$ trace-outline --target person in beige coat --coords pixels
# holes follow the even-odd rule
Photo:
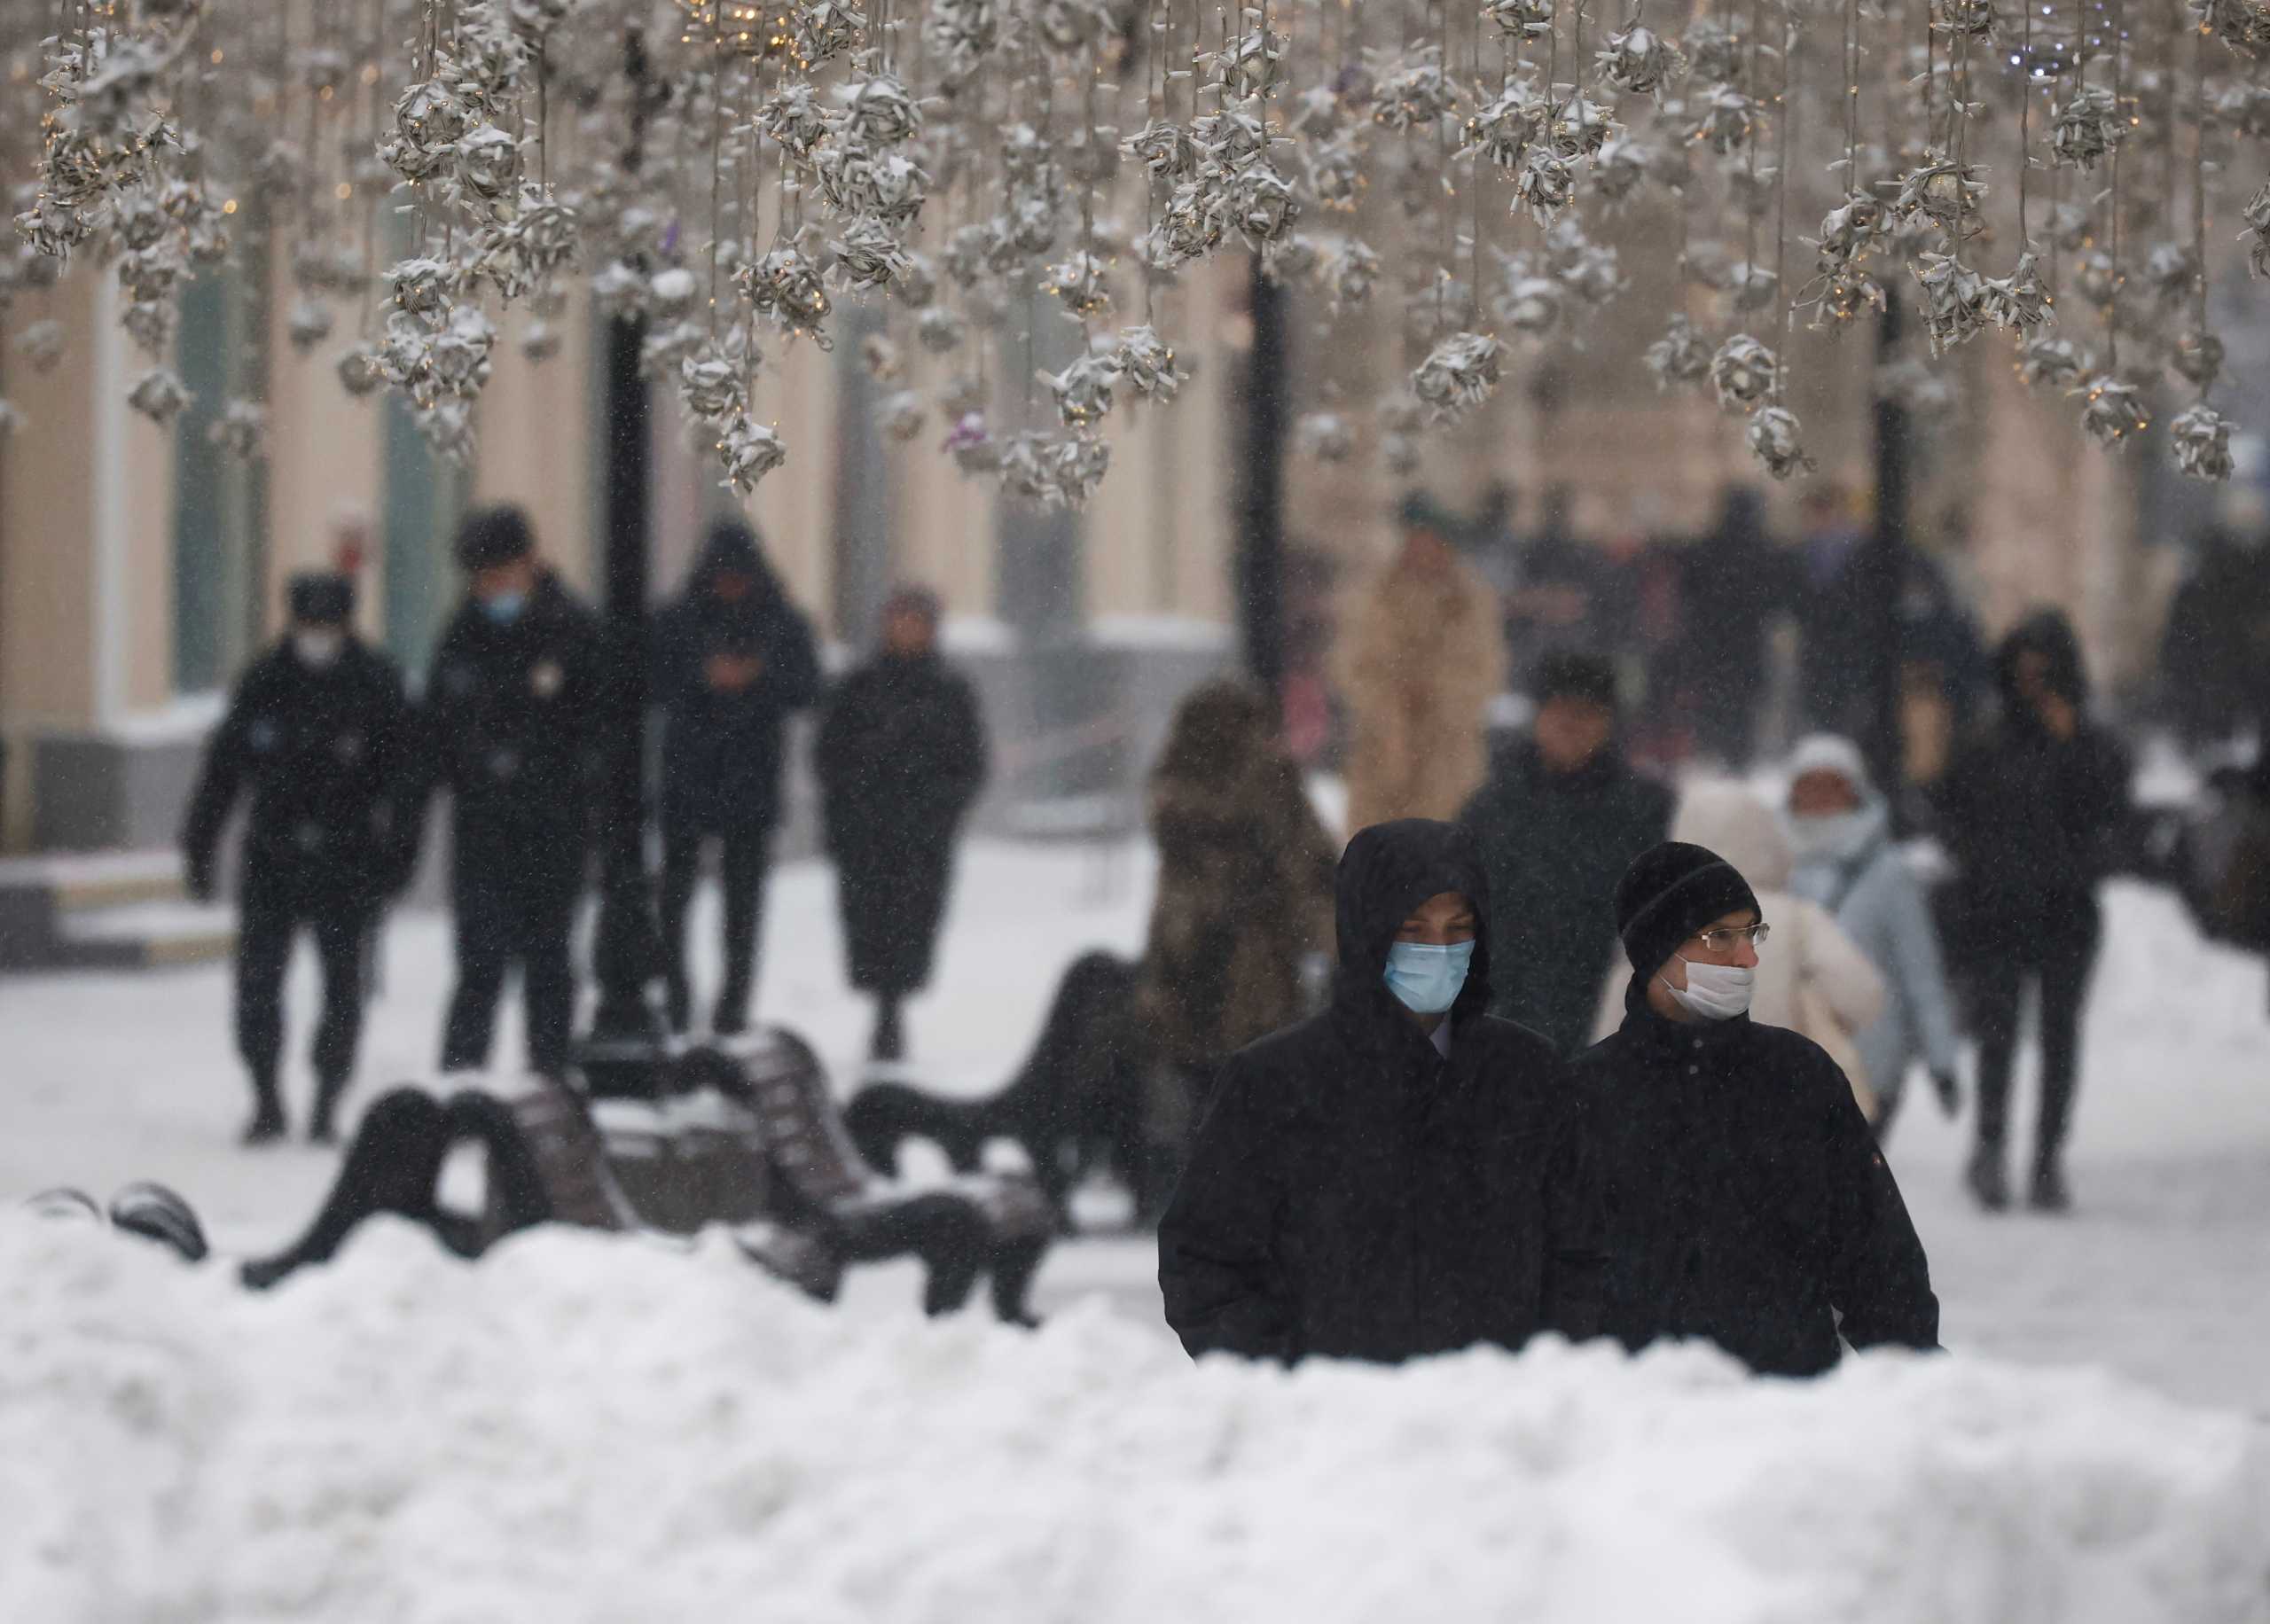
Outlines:
[[[1718,853],[1749,881],[1773,933],[1768,946],[1760,949],[1749,1015],[1755,1022],[1796,1030],[1825,1049],[1844,1072],[1865,1113],[1874,1120],[1877,1098],[1863,1068],[1855,1036],[1875,1022],[1885,1007],[1887,988],[1875,964],[1825,909],[1789,890],[1795,856],[1781,822],[1768,801],[1745,784],[1725,779],[1697,779],[1684,785],[1671,838]],[[1616,1030],[1624,1018],[1624,976],[1611,976],[1594,1034],[1601,1039]]]
[[[1449,520],[1430,501],[1414,496],[1403,505],[1401,550],[1387,568],[1364,581],[1343,614],[1336,673],[1350,720],[1347,827],[1352,830],[1406,817],[1452,821],[1483,778],[1485,765],[1484,709],[1505,683],[1507,656],[1497,597],[1480,576],[1458,558],[1448,539]]]

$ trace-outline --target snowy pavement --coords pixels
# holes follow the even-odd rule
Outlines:
[[[2091,1011],[2071,1169],[2079,1210],[2068,1219],[1979,1215],[1958,1189],[1966,1124],[1942,1121],[1924,1090],[1911,1101],[1890,1154],[1930,1254],[1949,1347],[2039,1365],[2103,1365],[2177,1398],[2270,1417],[2270,1027],[2260,964],[2197,941],[2170,897],[2123,885],[2109,894],[2107,951]],[[137,1175],[173,1182],[202,1210],[222,1246],[247,1250],[278,1244],[305,1221],[325,1190],[336,1156],[298,1146],[254,1156],[233,1145],[247,1101],[229,1041],[227,971],[210,966],[176,972],[0,980],[7,1084],[0,1089],[0,1207],[43,1186],[68,1182],[105,1192]],[[1063,965],[1085,949],[1139,949],[1152,871],[1147,852],[978,845],[968,854],[947,927],[936,985],[909,1011],[916,1074],[945,1088],[997,1087],[1022,1059]],[[789,1024],[813,1038],[848,1091],[864,1049],[867,1008],[843,988],[829,871],[808,863],[777,874],[766,924],[759,1017]],[[364,1047],[359,1100],[430,1067],[449,971],[444,921],[427,914],[395,922]],[[1040,1284],[1044,1313],[1101,1292],[1133,1323],[1157,1327],[1152,1250],[1144,1241],[1099,1238],[1059,1248]],[[912,1265],[861,1272],[851,1304],[857,1313],[912,1314]],[[298,964],[293,982],[295,1057],[314,1006],[313,965]],[[715,924],[705,895],[694,925],[707,952]],[[2022,1077],[2016,1122],[2031,1124],[2030,1081]],[[295,1074],[289,1092],[302,1113],[308,1081]],[[507,1019],[505,1053],[517,1053],[517,1026]]]

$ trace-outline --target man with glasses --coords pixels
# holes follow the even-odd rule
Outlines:
[[[1811,1375],[1834,1366],[1841,1346],[1936,1347],[1939,1316],[1924,1254],[1893,1179],[1841,1070],[1822,1049],[1796,1033],[1753,1022],[1748,1013],[1753,976],[1771,933],[1749,884],[1730,864],[1703,847],[1667,841],[1638,857],[1618,885],[1615,906],[1618,933],[1633,970],[1622,1027],[1572,1066],[1603,1206],[1609,1260],[1602,1328],[1635,1349],[1660,1339],[1705,1338],[1762,1374]]]

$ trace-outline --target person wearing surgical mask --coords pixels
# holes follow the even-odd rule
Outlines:
[[[291,578],[286,635],[248,667],[208,747],[181,838],[187,888],[200,902],[214,897],[219,841],[239,800],[250,801],[238,867],[235,1041],[251,1078],[254,1111],[242,1137],[248,1146],[272,1143],[288,1131],[283,1075],[286,974],[294,941],[303,930],[313,941],[324,973],[324,1006],[312,1039],[310,1140],[330,1143],[358,1049],[364,992],[364,962],[385,902],[406,880],[411,851],[403,811],[411,717],[395,663],[353,636],[354,582],[347,574],[311,572]]]
[[[1335,879],[1338,962],[1328,1007],[1233,1054],[1223,1067],[1159,1234],[1160,1277],[1167,1319],[1194,1357],[1213,1351],[1291,1363],[1312,1355],[1389,1362],[1484,1343],[1515,1349],[1542,1330],[1581,1339],[1597,1326],[1600,1216],[1574,1130],[1576,1105],[1554,1049],[1539,1034],[1491,1015],[1487,878],[1470,835],[1458,825],[1413,818],[1365,828],[1347,846]]]
[[[1695,844],[1663,842],[1636,859],[1619,883],[1614,904],[1618,933],[1632,968],[1623,1026],[1570,1066],[1570,1089],[1581,1105],[1584,1144],[1600,1183],[1609,1262],[1602,1328],[1634,1350],[1661,1339],[1711,1341],[1761,1375],[1806,1376],[1834,1367],[1843,1346],[1936,1347],[1939,1316],[1922,1247],[1844,1074],[1825,1050],[1796,1033],[1750,1017],[1760,956],[1775,951],[1772,928],[1748,879],[1716,852]]]

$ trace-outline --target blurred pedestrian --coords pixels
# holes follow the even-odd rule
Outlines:
[[[2172,720],[2183,745],[2196,751],[2227,742],[2252,727],[2270,739],[2270,708],[2265,707],[2264,675],[2270,672],[2270,514],[2260,489],[2239,486],[2226,495],[2214,524],[2200,537],[2187,574],[2170,605],[2159,660]]]
[[[1348,824],[1355,828],[1404,816],[1451,818],[1483,779],[1484,705],[1505,685],[1506,653],[1496,598],[1450,546],[1451,521],[1429,498],[1413,495],[1400,509],[1403,539],[1395,561],[1363,584],[1342,621],[1340,680],[1351,722]]]
[[[1773,923],[1776,951],[1757,966],[1748,1007],[1753,1020],[1796,1031],[1824,1050],[1850,1082],[1865,1115],[1874,1117],[1877,1101],[1856,1037],[1881,1017],[1887,998],[1884,982],[1875,965],[1825,908],[1791,890],[1794,858],[1787,831],[1772,806],[1745,782],[1698,778],[1685,785],[1672,827],[1671,840],[1717,852],[1744,876]],[[1623,977],[1613,976],[1608,988],[1595,1032],[1603,1038],[1618,1030],[1628,1011]]]
[[[904,587],[892,595],[881,613],[881,646],[874,657],[845,677],[828,696],[814,752],[827,844],[837,870],[837,894],[852,987],[875,995],[878,1011],[869,1051],[877,1060],[897,1060],[904,1054],[902,1002],[927,984],[950,887],[956,836],[986,777],[987,744],[976,699],[967,682],[947,667],[937,648],[940,601],[926,589]]]
[[[1280,746],[1268,699],[1241,683],[1225,680],[1201,685],[1181,702],[1149,785],[1148,818],[1160,866],[1136,995],[1137,1023],[1156,1062],[1145,1115],[1146,1194],[1161,1201],[1186,1147],[1197,1106],[1217,1068],[1229,1054],[1301,1017],[1308,1003],[1303,972],[1319,984],[1329,941],[1335,849],[1308,800],[1300,775]]]
[[[1867,604],[1856,588],[1868,572],[1853,565],[1863,538],[1853,519],[1849,496],[1842,487],[1831,481],[1808,489],[1801,500],[1794,590],[1799,636],[1799,712],[1806,726],[1839,731],[1861,726],[1867,718],[1859,711],[1869,687],[1868,658],[1873,645],[1864,619]]]
[[[2061,1159],[2078,1086],[2082,1014],[2102,930],[2096,890],[2122,858],[2131,814],[2129,761],[2118,742],[2088,716],[2089,690],[2078,639],[2061,613],[2045,608],[2023,619],[2004,639],[1996,659],[2001,714],[1965,744],[1946,775],[1939,797],[1941,833],[1956,863],[1959,928],[1972,970],[1979,1052],[1976,1144],[1967,1178],[1981,1206],[1999,1212],[2009,1203],[2005,1144],[2022,993],[2029,982],[2039,988],[2041,1092],[2030,1194],[2036,1208],[2063,1212],[2071,1202]]]
[[[606,654],[597,621],[538,557],[534,533],[520,508],[501,504],[468,514],[457,536],[457,558],[467,578],[467,596],[441,636],[424,693],[420,720],[422,785],[450,790],[453,841],[451,886],[458,978],[442,1034],[442,1070],[486,1069],[489,1062],[496,1013],[508,969],[520,969],[530,1070],[560,1080],[568,1069],[575,994],[570,937],[583,892],[605,747]]]
[[[1623,753],[1616,672],[1606,658],[1563,651],[1541,660],[1536,681],[1537,714],[1528,735],[1516,741],[1461,814],[1490,879],[1491,938],[1499,949],[1491,1013],[1530,1027],[1567,1054],[1584,1048],[1615,946],[1612,900],[1616,884],[1634,857],[1665,837],[1673,800],[1668,788],[1632,769]]]
[[[1601,639],[1599,621],[1602,587],[1601,560],[1595,550],[1575,534],[1575,495],[1567,486],[1554,486],[1544,493],[1540,527],[1519,550],[1515,580],[1504,602],[1511,683],[1524,692],[1532,686],[1539,661],[1555,652],[1598,647]]]
[[[712,1030],[720,1035],[740,1033],[747,1025],[773,834],[779,818],[787,720],[818,698],[819,671],[810,628],[770,567],[755,530],[736,517],[713,523],[680,597],[658,616],[654,635],[654,697],[662,714],[661,819],[663,864],[659,909],[670,1027],[683,1034],[693,1019],[685,925],[705,846],[714,839],[720,851],[724,976],[714,1010]]]
[[[252,805],[241,840],[235,1000],[236,1042],[251,1076],[256,1110],[243,1136],[248,1145],[275,1141],[289,1131],[278,1078],[284,1034],[283,987],[294,940],[303,926],[313,939],[324,972],[324,1004],[311,1054],[317,1085],[309,1139],[331,1143],[338,1105],[352,1076],[363,1019],[364,952],[386,899],[407,880],[412,835],[403,811],[410,714],[398,668],[353,634],[354,586],[341,574],[303,573],[288,582],[288,633],[247,669],[208,746],[181,838],[189,890],[200,902],[213,896],[217,845],[236,801],[248,792]]]
[[[1751,487],[1730,486],[1725,490],[1715,530],[1683,553],[1681,683],[1692,711],[1698,748],[1728,769],[1741,769],[1752,760],[1761,705],[1770,675],[1768,640],[1775,624],[1792,606],[1788,561],[1767,531],[1763,497]]]
[[[1922,1247],[1847,1078],[1820,1046],[1755,1017],[1751,1005],[1760,967],[1785,951],[1770,899],[1759,895],[1731,862],[1700,846],[1669,842],[1641,855],[1618,885],[1614,907],[1631,971],[1619,1030],[1573,1063],[1569,1071],[1600,1183],[1609,1259],[1602,1328],[1635,1350],[1660,1339],[1708,1339],[1761,1375],[1807,1376],[1835,1366],[1841,1346],[1936,1347],[1939,1316]]]
[[[1492,962],[1486,879],[1469,838],[1454,825],[1412,820],[1362,830],[1350,843],[1336,876],[1339,965],[1328,1009],[1233,1055],[1223,1069],[1188,1165],[1159,1232],[1159,1275],[1168,1321],[1193,1356],[1216,1351],[1291,1363],[1312,1355],[1392,1362],[1484,1342],[1516,1349],[1540,1331],[1581,1339],[1595,1331],[1601,1259],[1598,1210],[1580,1153],[1561,1064],[1538,1035],[1488,1015]]]
[[[1883,1014],[1859,1032],[1854,1042],[1879,1105],[1875,1125],[1880,1140],[1888,1133],[1902,1098],[1907,1073],[1919,1058],[1924,1061],[1942,1106],[1952,1115],[1957,1106],[1959,1046],[1952,998],[1924,886],[1891,838],[1888,808],[1873,785],[1858,746],[1840,737],[1817,734],[1799,742],[1789,761],[1789,824],[1797,858],[1790,889],[1828,910],[1883,976],[1889,998]]]

